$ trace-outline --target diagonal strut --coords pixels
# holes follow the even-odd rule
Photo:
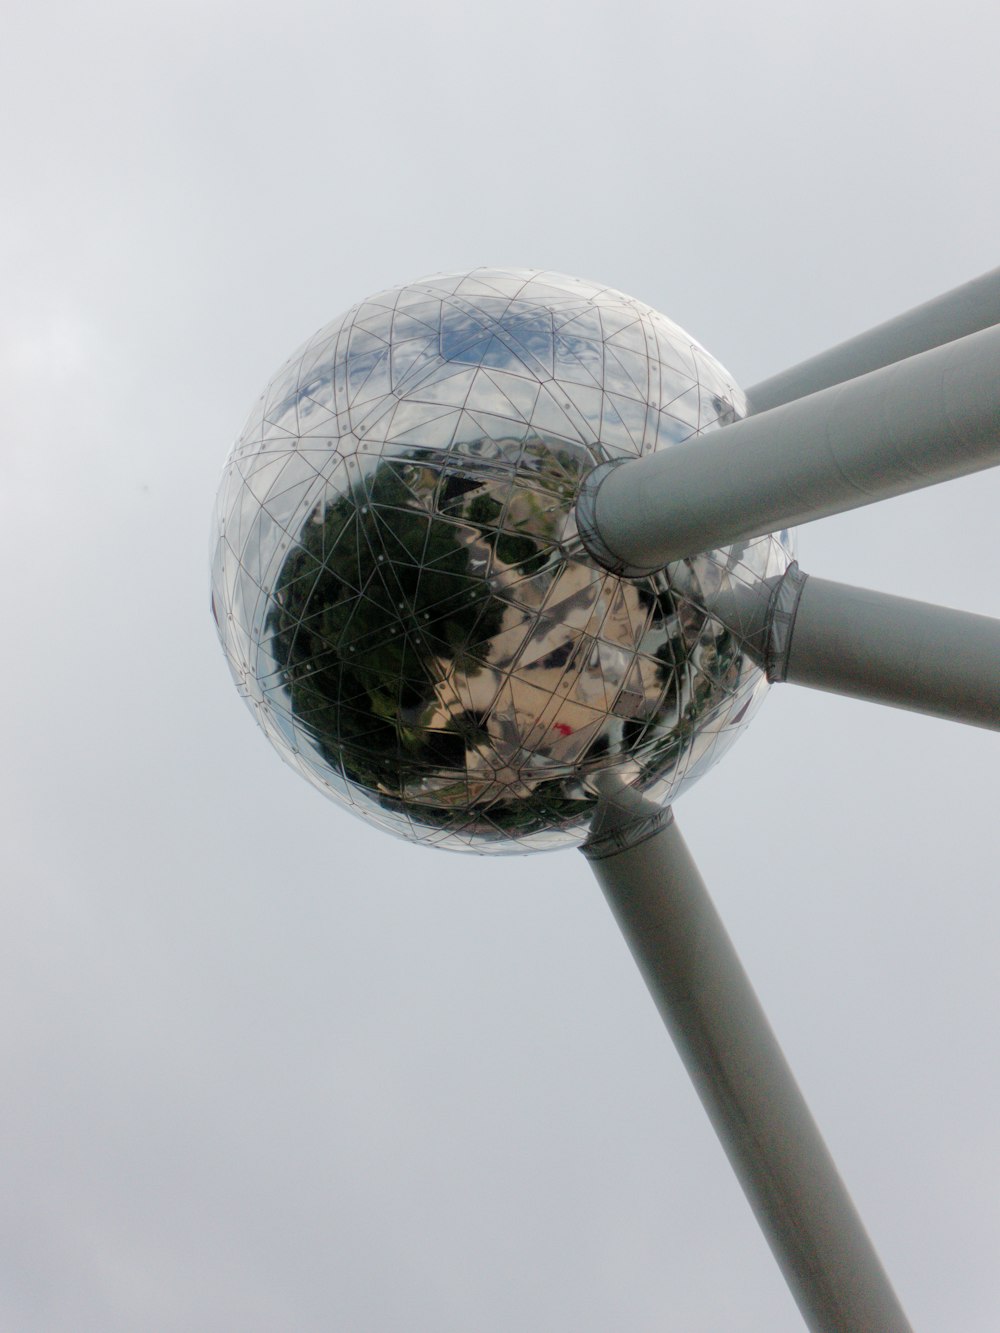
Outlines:
[[[911,1333],[910,1326],[789,1068],[669,809],[663,811],[627,788],[605,794],[583,848],[803,1316],[812,1333]]]
[[[754,385],[747,393],[751,413],[758,413],[867,373],[1000,323],[1000,268],[996,268],[952,290]]]
[[[1000,329],[998,325],[642,458],[598,466],[585,480],[577,505],[577,524],[587,550],[604,567],[630,575],[645,574],[676,560],[972,473],[1000,463]]]

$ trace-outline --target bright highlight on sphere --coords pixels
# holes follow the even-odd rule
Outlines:
[[[314,334],[269,381],[229,457],[220,486],[215,519],[212,606],[233,676],[266,735],[285,760],[328,795],[377,825],[414,842],[476,852],[530,852],[581,842],[601,784],[611,776],[666,804],[711,766],[746,725],[767,688],[739,638],[703,610],[715,593],[783,574],[792,556],[786,533],[696,556],[648,578],[618,578],[593,565],[575,532],[574,505],[580,482],[597,463],[661,450],[745,414],[745,398],[719,363],[669,319],[630,297],[579,279],[533,270],[483,269],[428,278],[372,296]]]

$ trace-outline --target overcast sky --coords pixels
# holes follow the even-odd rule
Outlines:
[[[791,1333],[802,1324],[583,858],[575,852],[497,862],[408,848],[327,803],[276,759],[234,691],[208,613],[207,533],[217,476],[246,411],[268,376],[308,334],[368,293],[431,271],[492,263],[553,268],[619,286],[684,324],[746,385],[998,263],[998,14],[993,3],[684,4],[449,4],[15,3],[8,6],[0,68],[5,133],[0,375],[7,409],[0,452],[4,600],[0,993],[0,1327],[23,1333],[347,1331],[357,1333]],[[943,1333],[994,1333],[1000,1320],[998,736],[784,686],[775,689],[745,739],[678,805],[677,816],[915,1327]],[[987,473],[801,531],[805,570],[998,616],[998,477]]]

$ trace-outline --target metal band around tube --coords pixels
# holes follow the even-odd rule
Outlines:
[[[593,560],[601,567],[614,574],[625,577],[642,577],[653,573],[662,566],[640,567],[629,564],[618,556],[605,542],[597,525],[596,510],[598,491],[611,472],[625,463],[634,460],[616,459],[597,465],[585,478],[576,501],[576,516],[577,530],[584,547]]]
[[[785,574],[776,585],[772,593],[767,614],[767,624],[765,666],[767,678],[770,683],[781,683],[787,680],[789,654],[797,612],[804,588],[809,576],[801,571],[797,562],[792,562]]]

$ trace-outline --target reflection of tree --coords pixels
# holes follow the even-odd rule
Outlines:
[[[491,548],[495,566],[523,578],[547,559],[547,543],[500,526],[510,481],[485,483],[463,474],[448,476],[410,461],[382,462],[369,479],[311,514],[279,572],[266,628],[293,714],[327,764],[374,795],[385,808],[404,812],[427,826],[459,827],[474,819],[481,833],[483,815],[507,835],[528,834],[581,816],[580,796],[567,797],[560,781],[545,780],[506,794],[494,784],[468,781],[469,751],[493,748],[484,717],[468,708],[455,711],[442,723],[441,682],[450,671],[470,678],[485,669],[470,650],[488,657],[487,642],[499,633],[509,604],[493,592],[484,574]],[[479,786],[482,805],[476,809],[472,787]]]
[[[409,464],[382,463],[368,481],[310,516],[279,573],[267,626],[295,717],[311,734],[320,753],[338,772],[370,789],[400,793],[408,780],[430,769],[462,770],[466,747],[482,729],[475,716],[459,715],[447,730],[426,730],[420,723],[436,702],[436,679],[451,663],[461,662],[470,644],[496,634],[503,611],[479,575],[470,571],[469,526],[436,518],[421,506],[411,486],[422,490],[425,503],[432,498],[437,475]]]
[[[540,550],[536,539],[502,530],[497,525],[502,513],[502,506],[498,500],[488,494],[480,494],[469,503],[467,510],[468,518],[478,525],[482,525],[486,540],[494,550],[498,559],[505,564],[518,567],[523,574],[531,574],[541,567],[547,557],[545,550]]]
[[[652,611],[665,633],[652,655],[657,662],[656,676],[662,691],[653,716],[628,720],[622,728],[623,749],[638,758],[645,776],[660,775],[686,751],[703,725],[703,716],[740,685],[744,659],[744,646],[729,628],[706,612],[696,561],[684,561],[683,565],[657,574],[636,586],[639,603]]]

